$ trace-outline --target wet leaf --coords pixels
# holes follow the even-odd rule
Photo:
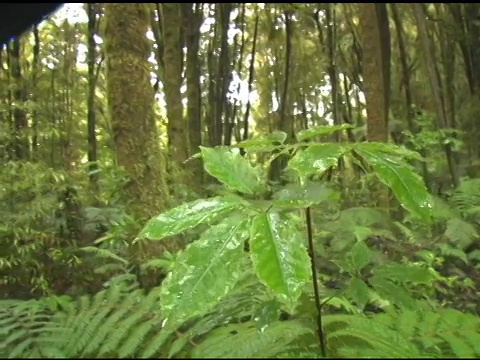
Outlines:
[[[237,217],[232,217],[217,225],[213,226],[203,233],[200,239],[191,244],[178,256],[173,270],[167,277],[162,285],[161,296],[161,303],[163,314],[170,324],[180,324],[198,315],[204,314],[212,309],[234,286],[245,270],[244,241],[249,236],[248,228],[249,220],[239,222]]]
[[[257,326],[257,329],[264,331],[269,325],[278,320],[280,312],[280,305],[276,300],[272,300],[263,304],[256,312],[254,316],[254,320]]]
[[[228,187],[239,192],[252,195],[266,191],[266,173],[260,165],[253,167],[246,158],[241,156],[238,152],[234,152],[227,148],[218,147],[214,148],[200,147],[204,161],[204,167],[207,172]]]
[[[433,207],[431,198],[421,177],[415,172],[411,166],[403,161],[401,157],[397,157],[380,152],[372,151],[370,147],[357,146],[356,150],[372,167],[380,180],[392,190],[399,202],[404,208],[425,221],[430,222],[432,217],[432,209]]]
[[[300,177],[305,178],[311,175],[324,173],[328,169],[337,165],[338,159],[348,150],[344,145],[337,143],[328,143],[324,144],[316,144],[309,146],[305,149],[296,153],[294,157],[290,160],[289,165],[292,169],[296,170]]]
[[[202,199],[187,203],[169,210],[149,220],[135,241],[146,238],[153,240],[159,240],[168,236],[175,235],[186,230],[215,219],[221,215],[225,215],[229,212],[242,206],[241,198],[237,197],[231,196],[229,197],[216,197],[208,199]]]
[[[275,211],[271,211],[257,215],[254,219],[251,228],[250,247],[250,251],[255,270],[259,279],[277,295],[278,295],[280,300],[293,307],[301,294],[302,288],[310,279],[311,275],[310,259],[301,237],[295,227],[291,225],[286,216]]]
[[[334,126],[326,125],[328,126],[323,125],[314,127],[308,129],[302,130],[298,132],[297,137],[298,141],[302,141],[308,139],[318,136],[325,135],[329,135],[339,131],[350,129],[354,129],[355,127],[349,124],[344,124],[340,125],[332,125]]]

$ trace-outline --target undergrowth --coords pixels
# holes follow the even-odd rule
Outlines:
[[[183,204],[152,218],[133,242],[134,247],[150,241],[165,241],[175,235],[200,228],[204,231],[183,250],[142,264],[139,271],[158,268],[168,273],[162,284],[145,289],[126,257],[129,244],[123,241],[120,247],[108,235],[94,246],[83,247],[82,251],[104,259],[97,271],[113,269],[122,274],[112,277],[98,293],[80,296],[55,295],[29,300],[0,300],[0,356],[14,358],[128,358],[137,357],[222,358],[407,357],[480,357],[480,320],[474,299],[478,283],[475,274],[479,257],[477,248],[480,200],[478,181],[463,179],[461,186],[442,199],[431,196],[406,159],[419,159],[416,154],[394,145],[369,143],[349,144],[305,142],[283,146],[286,134],[276,133],[245,141],[239,145],[246,150],[246,156],[231,148],[201,148],[206,171],[226,187],[215,196]],[[360,169],[374,176],[389,188],[407,214],[400,220],[376,208],[359,205],[342,208],[340,192],[331,184],[340,161],[351,166],[343,169],[354,178]],[[268,164],[254,164],[249,154],[268,150],[291,155],[289,170],[293,181],[280,189],[268,182]],[[311,140],[349,127],[312,128],[298,135],[300,141]],[[472,295],[472,299],[461,305],[453,289]]]

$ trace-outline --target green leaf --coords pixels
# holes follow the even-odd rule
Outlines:
[[[333,190],[327,187],[323,184],[319,182],[307,182],[303,185],[296,183],[287,185],[273,195],[274,201],[274,206],[280,208],[305,208],[315,204],[319,204],[325,202],[335,201],[339,198],[339,194]]]
[[[455,248],[450,245],[446,243],[441,243],[436,245],[436,246],[440,251],[443,256],[449,256],[458,258],[462,260],[466,264],[468,264],[468,259],[466,254],[463,250],[456,248]]]
[[[361,271],[365,266],[369,264],[373,257],[373,253],[363,241],[358,241],[352,248],[349,254],[352,264],[353,268],[358,271]]]
[[[274,131],[273,133],[256,136],[250,139],[242,141],[235,146],[246,149],[250,152],[270,152],[276,149],[280,145],[284,144],[284,143],[287,138],[287,133],[279,131]]]
[[[111,259],[116,260],[126,265],[128,264],[128,261],[124,259],[112,252],[106,249],[102,249],[94,246],[88,246],[80,248],[80,250],[86,252],[93,253],[99,257],[102,258],[107,259]]]
[[[346,286],[345,292],[346,296],[350,299],[362,310],[363,310],[370,300],[370,290],[367,285],[364,281],[356,277],[352,277],[348,283],[347,288]]]
[[[260,331],[264,331],[269,325],[278,320],[280,312],[280,303],[274,300],[271,300],[263,304],[254,314],[254,320],[257,326]]]
[[[229,148],[220,147],[214,148],[200,147],[204,161],[204,168],[209,174],[216,178],[228,187],[239,192],[252,195],[266,191],[265,173],[263,169],[260,165],[253,167],[246,158],[241,156],[238,152],[232,152]]]
[[[244,248],[244,242],[248,237],[248,220],[239,221],[238,217],[232,217],[219,224],[212,227],[203,233],[200,239],[194,242],[178,255],[173,271],[167,277],[162,285],[161,295],[163,315],[167,318],[170,324],[180,324],[198,315],[204,314],[212,309],[234,286],[245,270],[244,268],[245,263]]]
[[[302,240],[301,236],[285,215],[274,211],[271,211],[257,215],[254,219],[251,228],[250,251],[255,270],[261,282],[271,289],[283,301],[289,306],[293,307],[301,294],[302,288],[309,280],[311,276],[310,259]]]
[[[434,275],[430,272],[428,268],[417,265],[413,265],[407,264],[403,265],[401,264],[389,264],[387,265],[380,265],[375,268],[374,273],[377,275],[395,282],[405,283],[409,282],[417,284],[429,284],[436,279],[435,278]]]
[[[322,174],[330,168],[336,166],[339,159],[348,149],[345,144],[333,143],[326,143],[324,144],[314,144],[309,146],[305,149],[297,152],[293,158],[289,162],[289,166],[296,171],[300,177],[304,178],[317,173]]]
[[[339,125],[328,126],[322,125],[299,131],[297,135],[298,141],[302,141],[314,137],[324,135],[329,135],[336,132],[344,130],[356,128],[352,125],[348,124],[343,124]]]
[[[421,177],[415,173],[411,166],[404,162],[400,157],[396,157],[380,152],[376,151],[370,146],[365,146],[363,144],[372,145],[368,143],[361,143],[356,145],[356,151],[371,165],[380,181],[391,188],[397,199],[404,208],[425,221],[430,222],[431,220],[433,207],[431,198]]]
[[[379,153],[383,153],[383,155],[391,155],[400,157],[405,159],[409,159],[421,161],[424,161],[424,159],[418,152],[410,150],[406,148],[392,143],[374,142],[365,142],[361,143],[357,143],[355,149],[360,148],[370,152]]]
[[[145,238],[155,240],[159,240],[168,236],[175,235],[189,229],[218,218],[218,217],[242,206],[241,198],[230,196],[228,197],[216,197],[208,199],[202,199],[187,203],[169,210],[149,220],[144,228],[140,233],[135,241]]]
[[[395,284],[389,280],[385,278],[382,273],[382,276],[374,276],[369,279],[369,282],[374,288],[378,293],[381,296],[392,303],[410,309],[414,309],[416,305],[414,300],[403,287]]]
[[[454,218],[447,221],[447,226],[445,231],[445,235],[460,248],[463,249],[470,245],[474,240],[474,239],[478,238],[478,234],[474,226],[467,222],[458,218]]]

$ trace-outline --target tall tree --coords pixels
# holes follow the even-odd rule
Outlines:
[[[388,124],[389,104],[390,82],[390,38],[388,22],[388,16],[386,8],[386,4],[368,3],[358,4],[362,50],[362,71],[368,119],[367,124],[367,139],[371,141],[388,141]]]
[[[189,157],[200,151],[199,147],[202,143],[201,95],[200,72],[200,60],[199,55],[200,43],[200,29],[203,18],[202,15],[202,4],[182,3],[182,11],[184,22],[185,32],[185,41],[187,50],[186,61],[187,110],[189,143]],[[195,185],[201,185],[200,179],[203,179],[203,166],[199,159],[192,160],[194,178],[197,180]]]
[[[112,3],[105,6],[105,48],[107,64],[107,93],[117,160],[119,165],[123,166],[130,179],[125,189],[126,196],[132,200],[131,211],[142,219],[148,218],[164,208],[167,191],[164,176],[164,165],[158,139],[158,133],[154,116],[154,95],[150,80],[150,67],[147,60],[152,50],[146,36],[148,28],[148,10],[145,4],[135,3]]]
[[[88,113],[87,117],[88,139],[88,152],[87,150],[89,164],[90,176],[90,180],[94,185],[97,181],[98,176],[97,169],[97,150],[96,127],[95,95],[96,87],[96,78],[95,74],[96,62],[96,46],[95,39],[97,24],[96,4],[90,3],[92,4],[87,4],[88,24],[88,31],[87,35],[88,51],[87,57],[88,69],[88,88],[87,109]]]
[[[22,72],[20,50],[20,40],[17,38],[12,41],[10,49],[10,59],[11,75],[14,87],[13,96],[14,105],[13,106],[13,133],[14,147],[13,147],[15,158],[20,159],[28,159],[29,155],[29,148],[27,130],[28,125],[26,112],[24,109],[26,98],[25,84],[23,79]]]
[[[181,91],[182,81],[183,43],[180,30],[181,22],[180,4],[176,3],[163,3],[161,9],[162,13],[163,37],[164,46],[163,59],[165,70],[164,86],[168,123],[167,131],[170,157],[175,164],[180,165],[188,158],[188,146],[187,129],[183,112],[182,96]]]

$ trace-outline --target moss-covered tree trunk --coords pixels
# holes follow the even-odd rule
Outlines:
[[[388,16],[386,8],[386,4],[366,3],[358,4],[359,9],[360,31],[360,35],[362,47],[362,71],[367,113],[367,140],[372,141],[387,142],[389,139],[388,122],[390,85],[390,37],[388,23]],[[371,189],[377,193],[378,205],[387,211],[390,211],[390,201],[389,190],[380,184]]]
[[[150,45],[146,37],[148,19],[148,10],[145,4],[129,3],[114,3],[105,5],[105,48],[107,64],[107,87],[109,108],[111,117],[116,156],[119,165],[123,167],[129,177],[129,181],[125,188],[125,195],[131,202],[129,210],[143,221],[156,214],[165,207],[167,192],[164,176],[165,170],[154,117],[154,95],[150,80],[150,67],[147,61],[151,51]]]
[[[362,47],[362,71],[366,101],[366,105],[368,118],[367,123],[367,139],[371,141],[388,141],[388,122],[390,82],[390,38],[388,24],[388,18],[385,4],[365,3],[359,5],[360,30]]]

